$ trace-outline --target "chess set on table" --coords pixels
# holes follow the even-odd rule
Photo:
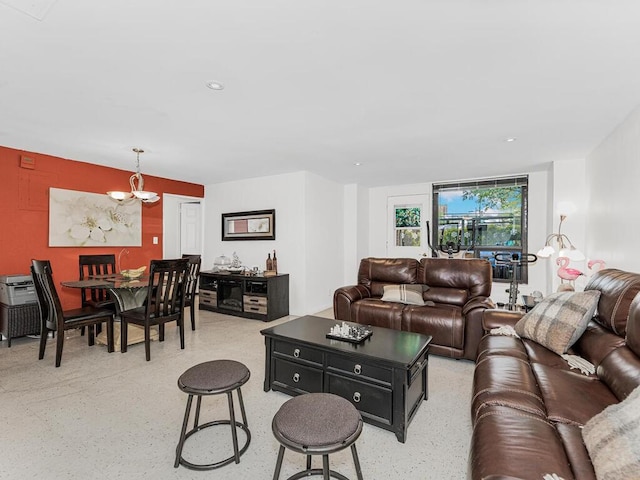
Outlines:
[[[326,338],[334,339],[354,343],[360,343],[373,334],[371,328],[364,326],[356,326],[350,325],[343,321],[341,324],[337,324],[331,328],[329,333],[326,334]]]

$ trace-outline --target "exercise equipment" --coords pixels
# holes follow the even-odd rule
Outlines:
[[[509,293],[509,300],[507,306],[508,310],[516,310],[519,290],[518,289],[520,267],[524,264],[534,263],[538,260],[536,254],[526,253],[521,254],[517,253],[495,253],[494,258],[497,265],[506,265],[509,269],[511,280],[509,288],[510,289],[504,290]]]

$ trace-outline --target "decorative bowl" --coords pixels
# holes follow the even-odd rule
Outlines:
[[[120,273],[123,277],[131,279],[133,279],[141,277],[146,269],[146,266],[142,266],[136,269],[132,269],[122,270]]]

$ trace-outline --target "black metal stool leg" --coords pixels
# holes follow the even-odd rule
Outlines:
[[[241,389],[239,386],[237,390],[239,402],[242,418],[244,424],[248,429],[248,423],[245,410],[242,394]]]
[[[176,449],[176,458],[174,464],[174,468],[178,468],[185,440],[185,436],[193,398],[193,395],[188,395],[187,406],[186,404],[185,414],[181,431],[179,442]]]
[[[194,421],[193,429],[197,428],[199,424],[199,420],[201,404],[202,397],[201,395],[197,395],[197,400],[195,416]]]
[[[234,452],[235,463],[238,464],[240,460],[239,458],[239,454],[237,436],[234,407],[232,392],[227,392],[229,406],[230,416],[230,424],[232,433],[232,437]]]
[[[363,480],[363,478],[360,464],[357,452],[355,443],[351,445],[351,449],[355,467],[358,480]]]
[[[278,480],[280,475],[281,467],[285,450],[285,447],[281,445],[279,451],[275,470],[273,478],[273,480]]]
[[[327,454],[323,454],[325,455],[322,455],[323,467],[323,480],[330,480],[330,479],[329,458]]]
[[[306,468],[307,470],[311,470],[312,461],[312,457],[311,455],[307,455],[306,458]]]

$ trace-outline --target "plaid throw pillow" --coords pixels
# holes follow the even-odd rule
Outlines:
[[[586,292],[563,292],[551,294],[520,319],[515,326],[515,330],[520,336],[534,341],[560,355],[564,354],[580,337],[586,329],[589,320],[593,317],[601,292],[597,290],[591,290]]]
[[[400,285],[385,285],[383,288],[383,297],[380,299],[383,301],[400,303],[414,305],[425,305],[423,298],[423,286],[416,284],[404,284]]]
[[[640,387],[637,387],[626,399],[619,403],[608,407],[588,421],[582,430],[583,439],[593,464],[597,479],[638,480],[640,469]]]

